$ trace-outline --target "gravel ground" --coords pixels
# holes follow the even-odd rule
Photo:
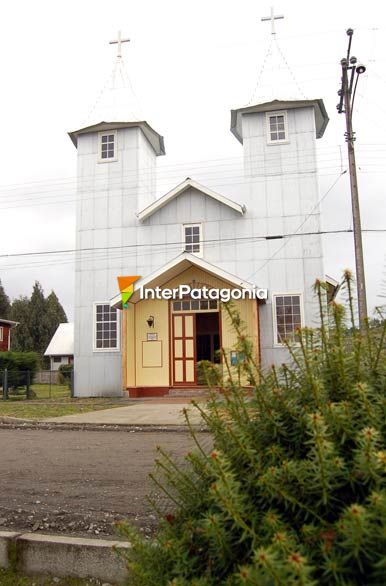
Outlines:
[[[0,529],[36,531],[50,533],[105,537],[110,535],[116,538],[114,524],[117,520],[128,519],[149,534],[156,526],[156,517],[144,497],[153,489],[147,474],[153,470],[156,445],[160,445],[177,456],[182,457],[192,446],[193,442],[187,432],[144,432],[131,430],[113,431],[22,429],[1,429],[0,430]],[[210,438],[206,433],[203,440],[209,444]]]

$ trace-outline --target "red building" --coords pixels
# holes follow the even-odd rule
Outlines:
[[[11,329],[17,326],[18,322],[0,318],[0,351],[6,351],[10,350],[11,338]]]

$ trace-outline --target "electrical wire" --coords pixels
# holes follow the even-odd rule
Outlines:
[[[295,235],[304,225],[312,215],[315,210],[319,207],[324,200],[329,194],[343,176],[343,175],[347,173],[347,169],[344,169],[339,175],[333,183],[315,205],[311,210],[311,211],[306,217],[295,231],[290,237],[289,239],[284,242],[271,256],[246,279],[248,280],[254,276],[264,268],[270,261],[274,259],[277,255],[288,243],[290,238]]]
[[[70,249],[54,251],[43,251],[32,253],[16,253],[1,255],[2,259],[11,258],[24,258],[32,256],[35,257],[65,254],[77,255],[77,257],[69,259],[65,258],[51,258],[44,262],[39,261],[33,262],[29,261],[27,265],[16,264],[2,265],[2,269],[10,269],[31,268],[47,266],[56,266],[76,263],[80,264],[93,262],[98,263],[109,260],[109,262],[123,260],[127,261],[128,258],[140,255],[141,260],[147,255],[154,256],[154,247],[157,253],[169,253],[174,250],[177,252],[183,252],[185,244],[182,240],[178,242],[164,243],[151,243],[101,247],[81,249]],[[236,242],[240,242],[244,243],[253,242],[257,243],[265,241],[288,239],[298,236],[303,237],[317,235],[345,234],[352,233],[353,229],[336,229],[332,230],[324,230],[316,231],[287,233],[280,235],[239,237],[235,237],[224,239],[213,239],[201,241],[205,248],[212,247],[220,243],[223,246],[230,245]],[[379,228],[375,229],[363,229],[362,232],[367,233],[386,233],[386,228]],[[280,249],[266,261],[273,260]],[[86,253],[85,255],[78,256],[79,252]],[[263,268],[259,267],[256,272]],[[100,270],[103,267],[97,266]],[[141,250],[138,254],[139,247]],[[255,274],[253,273],[248,279]],[[87,269],[91,269],[88,265]]]
[[[264,155],[257,155],[245,157],[237,157],[226,159],[208,160],[205,165],[197,166],[197,162],[192,162],[181,163],[177,165],[163,166],[159,167],[158,171],[161,175],[161,179],[166,177],[175,176],[180,177],[181,174],[176,175],[180,166],[182,171],[188,168],[198,172],[215,167],[241,166],[244,160],[251,162],[266,162],[278,160],[276,156],[268,153]],[[315,147],[305,149],[300,149],[294,154],[281,153],[280,159],[284,162],[291,161],[302,161],[306,158],[315,157]],[[125,178],[134,177],[146,177],[154,174],[154,171],[148,167],[139,167],[131,171],[127,171],[119,177]],[[62,186],[69,183],[76,184],[78,177],[74,176],[73,177],[65,178],[43,182],[45,181],[35,182],[41,185],[57,185],[57,183]],[[22,183],[0,186],[0,192],[5,189],[7,191],[14,189],[26,188],[26,186],[30,184]],[[82,175],[81,180],[92,179],[97,182],[105,179],[96,177],[94,173],[89,175]],[[335,147],[328,147],[332,155],[339,146]],[[324,153],[317,159],[322,160],[327,153]],[[218,163],[216,166],[209,163]],[[5,194],[7,198],[9,194]]]
[[[245,158],[241,156],[239,157],[234,157],[214,159],[205,161],[197,161],[178,163],[171,165],[163,165],[158,167],[158,172],[161,176],[161,179],[169,177],[173,173],[178,173],[178,169],[181,168],[181,174],[175,176],[181,177],[182,172],[187,169],[191,169],[199,173],[208,168],[212,168],[216,162],[218,167],[241,165]],[[38,185],[47,186],[47,190],[50,186],[59,186],[63,187],[68,184],[72,184],[76,185],[77,180],[77,176],[67,176],[54,179],[46,180],[41,180],[10,184],[0,185],[0,197],[12,197],[12,191],[12,190],[25,189],[31,186]],[[297,159],[298,153],[307,153],[298,160],[304,161],[304,156],[309,157],[313,156],[315,152],[315,147],[305,149],[299,149],[295,154],[281,154],[281,160],[285,162],[293,159]],[[381,153],[385,150],[380,147],[386,147],[385,143],[369,143],[360,145],[357,149],[357,153],[361,154],[364,147],[373,147],[378,150],[374,153],[370,151],[369,156],[383,156]],[[344,145],[335,145],[333,146],[320,146],[316,149],[318,161],[323,161],[323,158],[327,153],[320,152],[326,150],[331,152],[331,154]],[[146,176],[153,172],[146,167],[140,167],[135,170],[124,174],[121,178],[125,178],[136,175]],[[256,155],[252,157],[248,157],[248,161],[253,161],[257,163],[264,160],[270,161],[269,153],[268,156],[260,155]],[[91,179],[95,178],[95,174],[81,176],[83,180]],[[10,193],[1,195],[1,191],[9,191]],[[29,192],[31,194],[40,192]],[[206,165],[199,165],[204,162]]]
[[[194,170],[196,174],[200,175],[204,172],[206,177],[211,177],[213,181],[218,177],[224,179],[224,172],[231,172],[233,168],[240,170],[240,166],[230,162],[215,166],[202,167]],[[122,185],[125,189],[124,181],[134,177],[137,179],[146,178],[154,173],[146,168],[143,173],[135,172],[119,173],[114,181],[110,176],[109,179],[109,187],[114,188],[115,185]],[[107,177],[99,177],[92,176],[82,176],[83,190],[87,190],[96,187],[100,184],[104,187],[107,180]],[[45,187],[48,193],[43,193],[40,191],[30,192],[26,195],[31,196],[35,195],[39,197],[50,197],[53,193],[57,194],[69,190],[64,183],[56,183],[53,188]],[[257,156],[246,158],[246,163],[250,166],[254,164],[260,168],[260,162],[267,166],[271,166],[269,157]],[[295,155],[281,157],[281,165],[296,165],[300,162],[307,163],[306,158],[300,158]],[[332,168],[327,163],[336,161],[336,157],[318,160],[316,166],[319,169]],[[164,174],[158,181],[158,185],[161,183],[170,183],[173,179],[181,181],[181,172],[180,174],[175,176]],[[26,201],[34,199],[33,197],[25,197],[19,200],[15,200],[16,193],[2,195],[0,199],[12,198],[13,203],[20,201]],[[312,149],[307,157],[312,158],[309,163],[313,162],[314,153]],[[265,173],[251,173],[255,176],[265,176]],[[88,177],[90,178],[90,187],[88,187],[86,182]],[[76,183],[74,179],[73,183],[75,188]],[[81,185],[78,191],[82,189]],[[271,174],[276,175],[276,173]]]
[[[14,200],[17,205],[0,206],[0,210],[22,209],[39,206],[57,206],[69,204],[86,202],[91,200],[96,201],[106,199],[106,192],[99,196],[95,195],[88,197],[79,197],[75,191],[71,193],[62,194],[61,198],[57,197],[53,198],[52,192],[42,196],[31,198],[33,203],[27,203],[31,200],[27,198],[22,200]],[[229,177],[227,182],[207,185],[212,189],[217,190],[233,188],[240,186],[262,183],[267,183],[278,179],[278,177],[284,177],[280,172],[268,176],[262,175],[255,175],[251,177],[239,176]],[[130,197],[129,190],[136,196],[140,196],[144,193],[148,193],[148,187],[140,184],[133,187],[127,188],[123,188],[119,194],[110,196],[110,201],[114,198],[126,198]],[[386,174],[386,168],[372,169],[369,171],[364,169],[365,164],[360,163],[359,174]],[[318,173],[318,177],[329,177],[335,175],[333,169],[339,169],[340,165],[337,164],[333,166],[325,167],[326,170],[331,169],[330,173]],[[291,172],[285,173],[286,177],[290,176],[315,175],[318,171],[295,172]],[[104,191],[101,187],[99,191]],[[238,181],[235,179],[243,179]]]
[[[65,199],[59,200],[56,198],[52,200],[52,193],[38,198],[32,198],[36,203],[26,203],[27,200],[18,201],[19,205],[1,206],[0,210],[22,209],[30,207],[53,205],[55,206],[69,204],[78,202],[80,203],[93,200],[93,201],[106,200],[106,192],[99,196],[93,195],[89,197],[76,197],[75,193],[67,195],[73,199]],[[279,172],[268,176],[261,174],[250,177],[240,176],[230,177],[231,180],[224,183],[215,183],[215,185],[210,185],[211,189],[220,189],[224,187],[229,188],[237,186],[265,183],[276,180],[280,177],[283,178],[283,174]],[[140,196],[144,193],[148,193],[147,187],[143,185],[136,185],[129,189],[136,196]],[[288,179],[289,176],[297,176],[316,175],[317,170],[312,171],[294,172],[287,172],[284,176]],[[336,174],[333,171],[340,167],[338,165],[327,167],[325,169],[331,169],[331,173],[318,173],[318,177],[328,177]],[[111,200],[114,197],[128,197],[127,189],[115,196],[111,196]],[[42,197],[50,199],[49,201],[36,201],[36,199],[42,200]],[[233,181],[240,178],[242,181]]]

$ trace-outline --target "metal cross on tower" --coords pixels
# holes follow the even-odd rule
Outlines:
[[[274,13],[274,9],[275,8],[271,7],[271,15],[267,17],[263,17],[262,16],[261,21],[271,21],[271,34],[274,35],[276,34],[275,27],[275,20],[282,19],[284,19],[284,15],[275,15]]]
[[[128,38],[122,39],[121,36],[121,31],[118,31],[117,40],[110,41],[109,44],[117,44],[117,57],[119,60],[122,56],[122,43],[130,42],[130,39]]]

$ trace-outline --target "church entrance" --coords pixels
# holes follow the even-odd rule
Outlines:
[[[210,311],[184,312],[172,313],[172,377],[173,385],[178,386],[194,386],[198,384],[197,377],[197,362],[203,360],[207,360],[218,364],[221,360],[219,351],[221,346],[220,323],[220,317],[218,309],[217,311]]]
[[[220,358],[219,354],[220,346],[219,319],[219,312],[214,312],[212,313],[200,313],[196,314],[196,339],[197,361],[206,360],[215,363],[220,363]]]

